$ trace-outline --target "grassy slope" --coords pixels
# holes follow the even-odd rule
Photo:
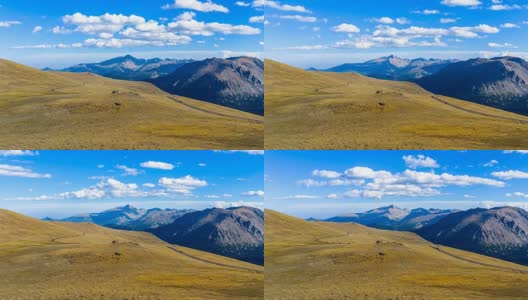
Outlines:
[[[10,299],[17,297],[27,299],[128,299],[188,299],[219,298],[261,298],[264,292],[262,267],[204,252],[177,246],[178,249],[192,256],[218,263],[238,267],[250,268],[257,271],[249,271],[209,264],[178,253],[168,248],[166,243],[147,233],[114,230],[87,223],[58,223],[41,221],[0,209],[0,269],[3,273],[0,277],[0,299]]]
[[[263,118],[258,116],[204,102],[167,94],[148,83],[113,80],[90,74],[45,72],[0,59],[0,149],[7,149],[259,149],[263,148]],[[175,98],[183,103],[176,102]]]
[[[266,261],[265,279],[266,291],[266,299],[436,299],[514,299],[528,294],[528,274],[482,266],[451,257],[432,248],[430,244],[413,233],[378,230],[351,223],[312,223],[272,211],[267,210],[265,219],[266,239],[265,257]],[[464,258],[497,266],[528,271],[528,268],[496,259],[446,247],[440,249]]]
[[[378,80],[351,73],[339,73],[309,72],[272,61],[266,59],[265,68],[266,149],[487,149],[528,148],[528,117],[518,115],[468,102],[441,96],[434,96],[442,100],[465,109],[494,116],[485,116],[450,106],[433,99],[434,95],[412,83]],[[523,122],[507,120],[501,118],[512,118]]]

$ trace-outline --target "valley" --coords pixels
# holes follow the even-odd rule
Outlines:
[[[265,279],[267,299],[325,299],[329,297],[335,299],[515,299],[527,293],[528,267],[444,246],[435,245],[410,232],[390,231],[375,229],[352,223],[310,222],[285,215],[274,211],[266,210],[265,228],[267,233],[265,254],[266,262]]]
[[[1,130],[0,148],[5,149],[261,149],[263,145],[263,117],[185,97],[168,94],[148,83],[143,82],[108,79],[89,73],[45,72],[4,60],[0,60],[0,106],[1,110],[0,117]]]
[[[261,299],[264,292],[262,267],[217,255],[179,246],[167,244],[149,233],[115,230],[87,223],[51,222],[42,221],[4,210],[0,210],[0,267],[4,272],[0,279],[0,298],[28,298],[95,299],[172,299],[177,298],[198,299],[207,298],[230,299],[234,298],[249,299]]]
[[[305,71],[273,61],[265,60],[265,82],[266,132],[265,145],[267,149],[462,149],[519,149],[527,147],[528,121],[527,117],[482,105],[434,94],[410,82],[379,80],[352,73],[337,73]]]

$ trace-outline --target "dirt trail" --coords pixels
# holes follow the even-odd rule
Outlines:
[[[450,103],[435,96],[431,96],[433,99],[441,103],[452,107],[463,111],[483,116],[495,118],[505,120],[511,121],[518,122],[522,124],[528,124],[528,121],[514,118],[504,117],[486,113],[479,112],[465,108]]]
[[[170,246],[166,246],[170,249],[178,253],[193,259],[206,263],[223,267],[248,271],[251,271],[259,273],[264,273],[264,271],[254,269],[245,267],[237,266],[226,264],[211,261],[197,257],[193,255],[189,254]]]
[[[190,108],[198,111],[215,115],[224,117],[237,119],[239,120],[252,122],[260,124],[264,124],[264,121],[251,119],[249,118],[240,117],[227,114],[215,112],[210,110],[205,109],[194,106],[177,99],[178,98],[168,96],[168,98],[178,103]]]
[[[438,246],[434,246],[432,245],[431,247],[436,250],[440,252],[453,258],[461,260],[467,262],[483,266],[488,267],[504,270],[511,271],[519,272],[524,274],[528,274],[528,271],[514,268],[498,266],[496,265],[480,262],[461,257],[443,250]]]

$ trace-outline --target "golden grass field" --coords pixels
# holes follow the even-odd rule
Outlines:
[[[87,73],[75,73],[45,72],[4,60],[0,60],[0,149],[263,149],[263,117],[204,102],[167,94],[149,83],[114,80]]]
[[[147,233],[114,230],[87,223],[71,223],[45,222],[4,210],[0,210],[0,299],[176,299],[262,299],[264,291],[262,267],[216,255],[183,247],[170,245]]]
[[[456,299],[526,299],[528,292],[528,267],[523,266],[464,251],[441,246],[439,251],[414,233],[378,230],[351,223],[337,223],[309,222],[272,211],[267,210],[265,220],[266,239],[265,258],[265,299],[388,299],[397,300],[410,299],[414,300],[423,299],[443,300]]]
[[[528,117],[507,112],[469,102],[432,94],[413,83],[379,80],[352,73],[309,72],[266,59],[265,64],[265,149],[464,149],[507,149],[528,148]]]

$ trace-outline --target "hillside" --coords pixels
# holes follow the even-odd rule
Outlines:
[[[71,223],[47,222],[34,219],[4,210],[0,210],[0,269],[4,271],[0,277],[0,298],[5,299],[159,299],[185,298],[190,299],[221,298],[263,298],[263,268],[258,266],[212,254],[177,246],[173,246],[161,241],[149,233],[120,231],[85,223]]]
[[[502,208],[484,209],[479,208],[452,214],[429,226],[424,227],[416,232],[422,237],[435,243],[461,249],[478,253],[526,265],[528,265],[528,212],[520,208],[510,207],[500,207]]]
[[[436,73],[444,68],[448,65],[456,61],[452,60],[430,59],[416,58],[418,59],[404,59],[391,55],[386,57],[382,57],[364,62],[365,63],[349,63],[341,65],[325,70],[329,72],[355,72],[367,76],[380,79],[397,80],[413,80],[425,77]]]
[[[528,115],[528,62],[520,58],[514,57],[498,57],[490,59],[479,58],[451,64],[440,71],[430,76],[417,80],[418,84],[430,91],[447,96],[458,98],[520,114]]]
[[[45,72],[4,60],[0,60],[0,149],[261,149],[263,145],[263,118],[257,116],[216,105],[183,97],[170,95],[148,83],[114,80],[87,73],[75,73]]]
[[[115,79],[130,80],[144,80],[156,78],[161,76],[165,76],[172,73],[185,64],[194,61],[192,60],[164,59],[155,58],[151,59],[142,59],[136,58],[130,55],[127,55],[122,57],[118,57],[98,63],[84,63],[60,70],[66,72],[87,72],[92,73],[106,77]]]
[[[352,73],[309,72],[272,61],[266,60],[265,65],[266,149],[465,149],[515,149],[528,147],[528,117],[515,114],[468,102],[432,94],[413,83],[405,82],[379,80]]]
[[[188,213],[175,220],[173,223],[159,227],[150,231],[161,239],[171,243],[202,250],[257,264],[264,265],[263,251],[264,247],[264,214],[260,209],[245,207],[224,209],[216,208],[200,211]]]
[[[260,60],[256,58],[246,57],[236,57],[225,59],[217,58],[207,59],[203,61],[199,61],[186,64],[171,74],[150,80],[153,84],[166,91],[172,94],[180,95],[217,104],[260,115],[264,115],[264,63]]]
[[[437,222],[444,217],[455,211],[451,210],[427,209],[420,208],[412,209],[403,209],[392,205],[390,206],[382,207],[362,213],[343,214],[324,220],[330,222],[335,222],[339,223],[346,222],[352,222],[375,228],[382,229],[399,230],[412,231]]]
[[[265,257],[266,261],[265,280],[267,299],[455,299],[518,299],[528,293],[528,268],[523,266],[472,253],[445,247],[434,246],[413,233],[374,229],[351,223],[309,222],[268,210],[265,218],[266,238]]]

